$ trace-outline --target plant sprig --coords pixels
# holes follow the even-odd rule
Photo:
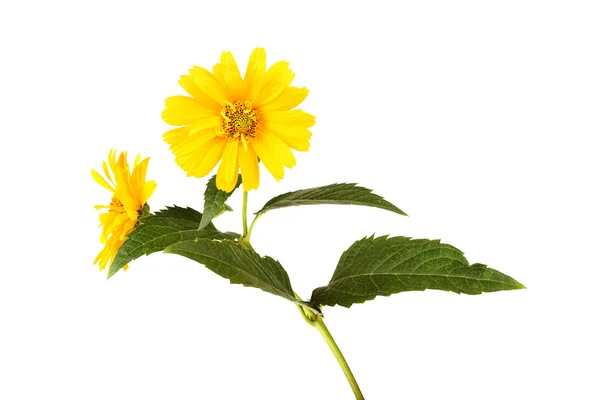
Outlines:
[[[188,208],[172,207],[141,218],[119,250],[109,271],[109,279],[125,265],[143,255],[159,252],[178,254],[201,264],[232,283],[257,288],[295,303],[307,323],[317,329],[330,347],[346,376],[357,399],[363,398],[359,387],[345,359],[323,321],[322,307],[338,305],[346,307],[382,296],[408,291],[440,290],[471,295],[494,291],[524,289],[523,285],[507,275],[481,264],[469,264],[460,250],[438,240],[416,239],[400,236],[365,237],[355,242],[342,254],[331,280],[327,285],[314,289],[310,300],[304,300],[294,292],[287,271],[279,262],[270,257],[257,254],[249,243],[252,229],[260,216],[269,211],[285,207],[326,204],[339,205],[358,205],[378,208],[401,215],[406,215],[402,210],[367,189],[354,184],[340,183],[286,193],[269,200],[257,213],[250,229],[243,229],[243,233],[221,232],[211,222],[227,207],[225,203],[236,189],[226,193],[216,188],[216,177],[212,176],[206,185],[204,213]],[[245,191],[243,208],[247,207],[247,193]],[[243,226],[247,226],[244,213]]]

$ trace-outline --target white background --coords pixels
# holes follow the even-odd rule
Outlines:
[[[285,58],[296,74],[295,84],[311,89],[302,108],[318,117],[309,153],[297,153],[297,166],[278,184],[263,170],[260,190],[250,195],[250,210],[258,210],[266,200],[281,192],[337,182],[359,182],[405,210],[409,218],[374,209],[351,207],[309,207],[274,211],[261,219],[252,238],[258,252],[276,257],[287,268],[296,292],[307,298],[313,288],[327,283],[341,254],[353,241],[374,233],[439,238],[462,249],[471,262],[483,262],[525,283],[527,290],[469,296],[433,291],[400,294],[351,307],[324,309],[327,323],[351,365],[367,399],[599,399],[598,252],[600,215],[598,137],[600,125],[600,13],[596,1],[261,2],[197,1],[189,2],[6,1],[0,5],[1,260],[0,289],[0,399],[352,399],[352,394],[339,367],[318,333],[303,322],[294,305],[258,290],[233,285],[199,265],[178,256],[157,254],[132,262],[130,270],[109,280],[91,264],[100,247],[96,205],[108,202],[110,194],[91,180],[90,168],[99,168],[111,147],[152,157],[148,176],[159,184],[150,204],[154,210],[173,204],[201,208],[205,180],[185,178],[161,136],[168,127],[161,119],[164,97],[184,93],[176,82],[193,64],[211,68],[223,50],[232,50],[243,70],[253,47],[266,47],[269,64]],[[229,203],[238,211],[218,219],[218,228],[239,231],[241,196],[238,192]]]

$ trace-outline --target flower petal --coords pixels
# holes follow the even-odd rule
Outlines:
[[[228,192],[231,192],[237,183],[238,169],[238,154],[239,140],[227,140],[221,163],[218,170],[216,184],[218,189]]]
[[[308,94],[308,90],[305,88],[300,88],[289,86],[278,96],[269,102],[264,104],[260,106],[260,111],[279,110],[290,110],[298,105],[304,101]]]
[[[312,133],[308,129],[296,126],[291,126],[269,123],[265,125],[265,129],[275,134],[279,137],[292,149],[300,151],[307,151],[310,147],[310,140]]]
[[[301,110],[289,110],[285,111],[267,111],[261,112],[260,117],[262,121],[275,123],[276,124],[300,126],[298,127],[308,128],[314,125],[315,121],[315,117]]]
[[[250,146],[252,146],[255,151],[260,159],[267,169],[276,180],[281,180],[284,175],[283,164],[279,156],[268,147],[268,143],[264,139],[265,134],[262,132],[260,132],[255,139],[250,142]]]
[[[112,183],[114,186],[114,183],[109,172],[107,164],[104,160],[103,162],[103,170],[108,180],[108,182]]]
[[[178,156],[182,157],[198,151],[197,150],[212,140],[215,136],[214,129],[207,129],[194,134],[189,134],[178,144],[174,150]]]
[[[271,66],[267,71],[263,79],[264,83],[256,97],[251,101],[258,106],[265,104],[271,101],[281,94],[290,84],[294,78],[294,74],[289,68],[289,63],[285,61],[279,61]]]
[[[238,151],[238,155],[239,163],[242,175],[243,185],[244,191],[247,191],[257,189],[259,185],[259,172],[257,155],[250,144],[246,148],[240,143]]]
[[[203,177],[209,174],[214,168],[222,157],[227,141],[228,140],[220,137],[214,137],[212,140],[203,146],[194,154],[195,158],[191,158],[188,166],[184,170],[188,172],[188,176]]]
[[[176,158],[176,163],[191,176],[202,177],[209,173],[214,167],[222,155],[224,145],[220,150],[213,148],[215,144],[224,143],[225,139],[216,137],[213,129],[208,129],[192,135],[188,135],[188,128],[184,127],[169,131],[164,134],[165,141],[171,145],[170,148]],[[216,150],[219,155],[214,155]]]
[[[143,207],[146,203],[153,193],[156,187],[155,181],[150,181],[146,182],[146,175],[149,159],[150,158],[146,158],[139,163],[134,169],[131,176],[132,186],[135,192],[136,198],[138,204]]]
[[[165,122],[171,125],[179,126],[192,124],[198,120],[210,117],[215,116],[216,112],[206,107],[196,99],[185,96],[174,96],[166,98],[165,102],[165,108],[162,113],[162,117]]]
[[[222,52],[220,62],[213,67],[213,73],[217,81],[226,89],[230,102],[239,101],[245,92],[246,84],[242,79],[236,62],[233,56],[230,52]]]
[[[266,70],[266,51],[262,48],[255,48],[252,53],[249,60],[245,74],[244,80],[248,88],[248,92],[247,95],[249,100],[252,101],[260,91],[263,84],[263,80]]]
[[[222,124],[223,118],[219,115],[217,116],[213,116],[199,120],[198,120],[191,125],[190,124],[188,134],[193,135],[202,131],[209,129],[214,128]]]
[[[296,161],[294,155],[290,149],[281,138],[271,132],[267,131],[263,131],[256,139],[258,140],[266,147],[268,151],[274,154],[281,164],[289,168],[291,168],[296,165]]]
[[[109,185],[103,177],[98,173],[94,170],[92,169],[91,171],[93,179],[99,184],[110,191],[114,193],[115,189]]]
[[[189,137],[188,131],[190,127],[186,126],[184,127],[176,128],[168,131],[163,134],[163,139],[170,145],[170,149],[173,151],[187,138]]]
[[[209,96],[215,101],[220,104],[227,100],[226,94],[224,89],[221,84],[217,81],[212,73],[205,69],[201,67],[195,66],[189,71],[193,79],[194,83],[198,88]]]
[[[207,108],[217,112],[219,111],[221,107],[219,103],[209,96],[204,92],[194,83],[194,79],[189,75],[181,75],[179,82],[180,86],[188,93],[192,96],[204,106]]]

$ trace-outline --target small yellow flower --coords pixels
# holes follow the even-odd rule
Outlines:
[[[216,182],[219,189],[230,192],[235,186],[240,168],[245,192],[259,187],[258,159],[262,162],[275,179],[280,180],[284,175],[283,167],[292,168],[296,162],[292,149],[305,152],[309,149],[311,132],[307,129],[314,125],[315,117],[301,110],[292,110],[307,97],[308,89],[290,86],[294,76],[286,61],[278,61],[267,70],[265,49],[257,48],[252,52],[243,80],[234,58],[230,52],[223,52],[219,63],[214,66],[212,73],[201,67],[194,66],[188,75],[181,76],[179,83],[191,96],[173,96],[166,99],[162,117],[167,124],[181,127],[165,132],[164,137],[175,156],[177,164],[190,176],[203,177],[210,173],[220,160]]]
[[[156,188],[156,183],[152,181],[145,182],[149,157],[140,162],[140,155],[135,159],[133,171],[130,171],[126,152],[122,152],[116,160],[116,150],[110,150],[107,163],[103,161],[103,170],[107,179],[103,178],[98,172],[92,169],[92,175],[95,181],[105,188],[112,192],[112,198],[109,205],[99,205],[94,207],[98,209],[108,209],[99,216],[102,229],[101,242],[104,246],[93,263],[98,264],[101,272],[115,257],[120,247],[126,239],[126,235],[132,231],[148,200]]]

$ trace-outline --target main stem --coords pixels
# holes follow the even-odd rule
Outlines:
[[[331,334],[323,321],[322,316],[318,316],[315,325],[313,325],[318,331],[324,339],[333,353],[336,358],[346,377],[352,389],[357,400],[364,400],[364,397],[356,381],[350,368],[341,351],[337,345]]]
[[[315,313],[311,310],[300,305],[297,305],[306,322],[310,325],[316,328],[323,338],[336,358],[346,377],[350,385],[357,400],[364,400],[364,397],[352,372],[340,349],[325,324],[322,316]],[[300,300],[299,296],[294,293],[297,299]]]
[[[349,366],[342,353],[325,324],[322,316],[316,313],[308,307],[297,304],[298,308],[306,322],[317,329],[335,356],[347,379],[352,389],[357,400],[365,400]],[[248,248],[252,249],[250,242],[250,235],[254,226],[260,215],[259,213],[253,221],[249,232],[247,222],[247,208],[248,192],[244,191],[243,196],[242,214],[243,234],[239,243]],[[294,294],[297,300],[303,301],[295,292]]]

